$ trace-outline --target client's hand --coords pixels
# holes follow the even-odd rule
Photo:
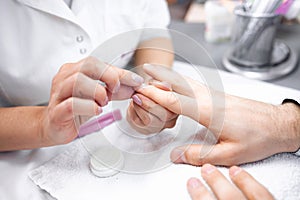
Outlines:
[[[102,113],[102,108],[101,107],[106,105],[110,99],[127,99],[131,97],[134,92],[133,87],[138,87],[144,82],[143,78],[134,73],[111,66],[94,58],[90,57],[76,63],[72,63],[63,65],[52,81],[51,91],[49,104],[46,108],[40,119],[41,121],[40,130],[45,146],[55,145],[69,142],[76,138],[79,124],[75,123],[75,119],[82,117],[87,118]],[[106,84],[99,84],[99,81],[101,81]]]
[[[216,199],[221,200],[229,200],[233,199],[246,200],[258,200],[262,199],[267,200],[273,200],[274,198],[266,188],[255,180],[252,176],[242,169],[238,167],[234,166],[230,168],[229,173],[231,179],[234,185],[229,182],[217,169],[217,168],[209,164],[205,164],[201,169],[201,173],[203,178],[212,191],[212,193],[203,185],[199,179],[195,178],[190,178],[187,184],[187,188],[192,200],[212,200]]]
[[[157,133],[161,131],[166,128],[171,128],[175,126],[178,115],[172,112],[158,104],[149,97],[142,94],[137,93],[132,97],[133,101],[131,102],[127,112],[127,120],[132,127],[139,132],[143,134],[148,134]],[[154,81],[150,81],[149,84],[153,85],[161,89],[168,91],[170,90],[169,86],[163,83]]]
[[[156,66],[144,66],[144,71],[158,81],[165,81],[171,84],[173,91],[166,91],[150,85],[139,89],[138,92],[152,99],[154,101],[172,112],[185,115],[197,121],[208,128],[212,133],[216,140],[216,145],[190,145],[176,148],[172,151],[171,156],[172,161],[176,163],[186,163],[194,165],[202,165],[207,163],[230,166],[260,160],[277,153],[282,152],[294,152],[300,147],[300,109],[296,106],[292,104],[286,104],[277,106],[224,94],[224,93],[211,90],[198,82],[182,76],[177,73],[162,67]]]

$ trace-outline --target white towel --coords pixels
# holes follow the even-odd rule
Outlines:
[[[38,186],[46,191],[59,200],[107,199],[111,200],[124,199],[138,200],[143,199],[147,200],[160,199],[190,199],[186,190],[186,181],[191,177],[200,177],[200,168],[186,165],[169,165],[162,169],[155,172],[143,174],[134,174],[122,172],[110,178],[98,178],[93,175],[89,168],[90,155],[88,151],[93,151],[94,147],[104,145],[101,141],[104,135],[110,135],[108,140],[115,138],[119,138],[118,142],[125,144],[120,147],[131,152],[135,150],[140,153],[158,149],[168,143],[174,136],[168,131],[163,132],[160,136],[145,140],[138,144],[133,142],[125,136],[118,134],[118,125],[114,124],[100,132],[76,141],[63,153],[38,168],[31,171],[29,176]],[[243,168],[249,172],[259,181],[268,188],[277,199],[288,199],[295,200],[300,198],[300,158],[292,154],[279,154],[268,159],[251,164],[244,165]],[[228,168],[220,168],[221,171],[228,177]],[[142,166],[143,163],[133,161],[132,163]],[[198,134],[202,134],[202,131],[198,132]],[[178,143],[175,138],[174,143]]]

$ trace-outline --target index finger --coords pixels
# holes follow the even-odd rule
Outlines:
[[[247,198],[247,199],[254,200],[259,199],[272,200],[274,199],[271,193],[262,185],[258,182],[248,173],[244,170],[238,167],[234,166],[232,167],[231,167],[229,171],[230,177],[234,183],[243,193]]]
[[[179,114],[181,114],[190,117],[198,122],[200,118],[200,109],[196,106],[198,105],[197,101],[193,98],[179,94],[175,92],[162,90],[152,85],[148,85],[140,88],[137,91],[145,96],[150,98],[155,102],[174,113]]]
[[[233,185],[229,182],[221,172],[214,166],[209,164],[204,164],[201,169],[201,173],[203,178],[209,186],[217,198],[218,199],[246,199],[242,193]]]
[[[117,72],[120,79],[121,84],[132,87],[137,87],[144,83],[144,78],[137,74],[128,70],[122,69],[115,67],[114,67]]]
[[[79,67],[80,65],[80,70],[82,73],[95,80],[99,80],[103,81],[106,85],[109,91],[113,93],[117,92],[119,90],[120,86],[119,74],[118,73],[113,67],[113,66],[107,64],[93,57],[88,57],[78,62]]]
[[[186,96],[189,96],[193,94],[194,92],[192,86],[188,80],[187,79],[187,78],[170,69],[165,67],[147,64],[144,64],[143,66],[144,72],[153,77],[153,79],[163,82],[167,82],[171,84],[173,90],[177,92]]]
[[[91,57],[87,57],[89,58],[84,59],[78,63],[80,66],[80,71],[91,78],[95,80],[100,80],[104,82],[110,92],[115,93],[120,89],[121,84],[126,86],[135,87],[140,86],[144,81],[144,79],[140,76],[134,73],[127,70],[121,69],[111,65],[105,63],[98,60],[98,59]]]

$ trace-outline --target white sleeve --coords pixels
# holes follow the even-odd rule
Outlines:
[[[141,41],[142,41],[157,37],[165,37],[170,38],[169,32],[168,32],[167,28],[170,22],[170,14],[168,8],[167,2],[164,0],[147,0],[147,5],[143,11],[144,13],[144,28],[146,28],[143,32],[141,39]]]
[[[145,10],[145,14],[144,25],[145,28],[167,28],[170,22],[170,16],[167,3],[165,0],[148,0],[147,2],[147,6]]]

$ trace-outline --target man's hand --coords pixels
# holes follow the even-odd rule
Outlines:
[[[176,163],[183,163],[195,165],[202,165],[206,163],[229,166],[260,160],[280,152],[294,152],[299,148],[300,144],[300,109],[291,104],[286,104],[278,106],[256,101],[228,95],[212,90],[197,82],[165,68],[157,66],[144,66],[144,71],[158,81],[166,81],[172,85],[172,91],[166,91],[150,85],[139,89],[138,92],[151,98],[155,102],[174,113],[185,115],[197,121],[208,128],[211,134],[216,140],[216,145],[207,145],[195,144],[179,147],[173,150],[171,154],[171,160]],[[224,104],[214,104],[213,98],[217,99],[224,98]],[[214,118],[218,120],[218,124],[211,125]]]

